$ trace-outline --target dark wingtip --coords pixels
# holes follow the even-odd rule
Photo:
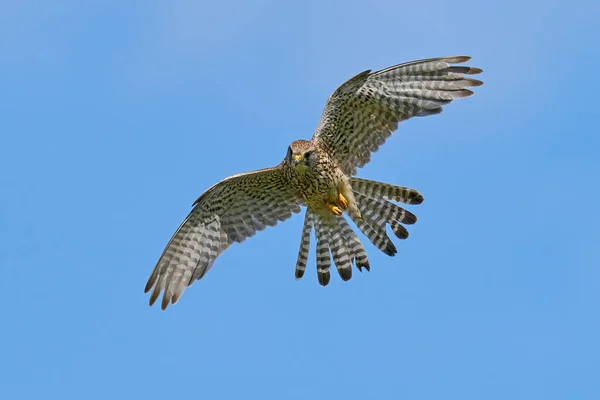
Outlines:
[[[150,291],[154,285],[156,281],[156,277],[154,273],[154,271],[149,278],[145,286],[144,293],[146,293]]]
[[[485,83],[483,81],[474,79],[466,79],[469,83],[469,87],[476,87],[481,86]]]
[[[144,293],[148,293],[152,287],[153,285],[154,284],[149,281],[148,280],[147,284],[146,284],[144,289]]]
[[[305,270],[300,270],[296,269],[295,272],[295,279],[298,280],[302,278],[305,272]]]
[[[152,306],[154,304],[158,297],[159,293],[159,291],[155,290],[154,291],[151,295],[149,301],[149,305]]]
[[[171,296],[164,292],[161,304],[161,308],[163,311],[166,310],[166,309],[170,303],[171,299]]]

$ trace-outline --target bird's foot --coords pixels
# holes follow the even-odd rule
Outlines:
[[[328,203],[328,205],[327,206],[331,213],[338,216],[343,214],[343,210],[333,203]]]
[[[342,209],[345,210],[346,210],[348,206],[348,202],[341,192],[338,192],[338,202]]]

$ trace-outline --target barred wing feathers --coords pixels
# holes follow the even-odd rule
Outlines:
[[[329,98],[313,138],[323,143],[334,156],[344,172],[349,175],[355,175],[356,171],[370,161],[370,154],[376,151],[397,128],[399,122],[416,116],[425,116],[440,113],[443,106],[455,99],[467,97],[474,93],[467,88],[483,85],[481,81],[464,77],[482,72],[479,68],[450,65],[468,61],[471,57],[455,56],[414,61],[390,67],[373,73],[369,70],[362,72],[341,85]]]
[[[240,242],[269,226],[273,226],[299,212],[301,203],[298,194],[293,192],[280,166],[236,175],[227,178],[213,186],[201,195],[188,216],[179,227],[167,245],[149,278],[145,288],[145,293],[153,289],[150,299],[151,306],[163,291],[162,309],[177,301],[187,286],[202,278],[211,267],[217,257],[234,242]]]

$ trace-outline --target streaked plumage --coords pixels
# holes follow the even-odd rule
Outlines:
[[[234,242],[241,242],[268,226],[272,226],[307,207],[295,272],[297,280],[303,276],[307,265],[311,231],[315,229],[317,278],[321,285],[326,286],[330,279],[331,257],[341,278],[348,281],[352,275],[352,265],[371,270],[364,247],[342,213],[346,213],[364,235],[381,251],[392,256],[398,251],[386,232],[387,224],[399,239],[407,239],[408,233],[404,225],[416,223],[416,216],[394,203],[419,204],[424,200],[417,190],[353,177],[370,159],[371,154],[379,148],[403,120],[416,116],[425,116],[440,113],[443,105],[474,93],[467,88],[482,85],[481,81],[464,77],[482,72],[477,68],[449,65],[469,61],[469,57],[458,56],[414,61],[375,72],[365,71],[348,80],[330,96],[311,141],[299,140],[292,143],[284,160],[276,167],[231,176],[211,187],[195,202],[191,212],[170,240],[148,280],[145,291],[152,291],[150,302],[151,306],[162,292],[162,309],[177,301],[187,286],[204,276],[219,255]]]

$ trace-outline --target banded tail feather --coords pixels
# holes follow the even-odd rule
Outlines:
[[[370,266],[368,258],[365,250],[357,235],[347,222],[345,218],[341,217],[338,221],[344,236],[346,238],[349,251],[353,254],[353,260],[357,268],[362,272],[363,267],[368,271],[370,271]]]
[[[361,216],[349,209],[348,215],[364,235],[380,250],[389,256],[393,256],[397,253],[397,249],[387,234],[385,229],[387,220],[379,216],[376,210],[363,207],[357,200],[358,211],[359,209]]]
[[[409,225],[416,223],[417,217],[412,213],[384,199],[371,199],[359,193],[355,193],[355,197],[359,205],[359,209],[363,208],[375,213],[379,216],[378,221],[382,218],[392,227],[397,226],[397,223],[401,223]],[[408,237],[408,233],[406,233],[406,237],[398,237],[405,240]]]
[[[322,218],[318,218],[316,222],[316,234],[317,238],[316,255],[317,273],[318,281],[321,286],[326,286],[330,280],[330,273],[329,271],[331,263],[328,236],[328,230]]]
[[[416,223],[417,218],[414,214],[391,201],[401,202],[411,204],[420,204],[423,200],[423,196],[416,190],[399,186],[356,178],[351,178],[352,187],[358,211],[347,208],[347,214],[360,230],[376,247],[389,256],[394,256],[398,250],[386,232],[387,224],[398,239],[406,239],[409,235],[408,231],[402,224],[410,225]],[[353,263],[362,272],[363,267],[370,272],[370,266],[366,251],[357,235],[343,215],[324,218],[307,209],[304,222],[295,273],[296,279],[300,279],[304,274],[306,268],[310,246],[310,235],[314,226],[317,241],[316,252],[318,282],[325,287],[330,281],[330,270],[332,258],[340,276],[344,281],[351,279]]]
[[[333,218],[330,220],[330,224],[328,228],[330,237],[329,235],[330,250],[338,272],[343,281],[348,281],[352,276],[352,263],[354,255],[350,253],[346,243],[347,239],[343,234],[343,232],[340,227],[339,220],[343,219],[343,215],[338,218]]]
[[[345,281],[351,279],[353,263],[362,273],[362,268],[370,271],[370,264],[365,249],[354,231],[343,216],[335,217],[330,220],[324,220],[307,209],[303,227],[295,274],[296,279],[302,278],[305,272],[310,246],[310,235],[314,226],[316,232],[317,242],[317,266],[320,284],[329,282],[327,275],[331,264],[330,253],[340,276]]]
[[[295,272],[295,278],[300,279],[304,275],[308,258],[308,254],[310,249],[310,237],[313,227],[313,215],[311,211],[307,208],[305,215],[304,224],[303,224],[301,240],[297,261]]]
[[[359,209],[363,215],[367,215],[367,218],[370,218],[385,229],[385,223],[389,224],[396,237],[403,240],[408,238],[409,234],[406,228],[399,223],[410,224],[414,224],[417,219],[415,215],[400,207],[383,199],[371,199],[359,193],[355,193],[355,197],[359,205]]]
[[[406,204],[421,204],[424,198],[417,190],[405,187],[374,181],[354,177],[349,180],[353,190],[355,193],[357,192],[374,199],[380,198]]]
[[[387,200],[408,204],[421,204],[424,198],[418,191],[405,187],[357,178],[351,178],[350,181],[361,217],[349,212],[350,217],[361,231],[376,247],[389,256],[394,256],[398,251],[386,232],[386,225],[390,225],[393,232],[398,239],[406,239],[409,235],[407,229],[400,224],[414,224],[418,219],[413,213]]]
[[[363,207],[378,210],[378,213],[389,221],[394,220],[409,225],[416,223],[417,217],[412,213],[405,209],[382,198],[371,198],[366,196],[361,193],[355,192],[355,197],[359,203],[360,202]]]
[[[408,230],[402,225],[397,221],[393,220],[389,221],[388,221],[393,232],[397,238],[403,240],[408,238],[409,234]]]

